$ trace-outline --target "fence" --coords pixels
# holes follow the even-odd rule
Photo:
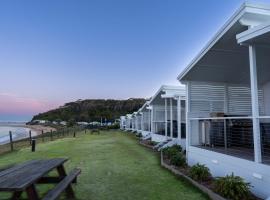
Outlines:
[[[32,136],[31,131],[29,131],[29,136],[21,139],[15,140],[14,141],[13,134],[10,130],[9,134],[10,142],[2,145],[0,145],[0,155],[6,153],[16,150],[18,150],[24,147],[30,147],[33,139],[35,139],[36,143],[44,143],[50,141],[51,141],[62,138],[72,137],[76,137],[78,133],[79,134],[82,134],[87,132],[87,129],[86,129],[82,127],[76,127],[72,128],[63,128],[56,131],[52,131],[44,133],[43,130],[41,134],[36,136]]]

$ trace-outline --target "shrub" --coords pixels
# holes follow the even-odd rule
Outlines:
[[[170,159],[175,155],[182,151],[182,147],[179,145],[172,145],[174,146],[164,148],[163,150],[163,154],[169,159]]]
[[[136,137],[141,138],[142,137],[142,133],[138,133],[137,132]]]
[[[204,165],[202,165],[198,163],[198,164],[195,165],[191,167],[189,172],[192,179],[197,180],[195,181],[200,181],[200,182],[209,180],[209,179],[211,176],[209,169],[210,168],[208,168]]]
[[[233,172],[231,175],[228,175],[224,177],[220,177],[215,180],[214,185],[214,190],[221,195],[226,198],[234,200],[245,200],[250,199],[250,192],[249,190],[251,186],[250,187],[250,183],[245,182],[244,179],[238,176],[234,176]]]
[[[181,152],[179,152],[177,153],[171,157],[170,162],[171,165],[174,165],[180,167],[186,166],[186,160],[184,156]]]
[[[148,144],[152,146],[154,146],[158,144],[157,142],[153,141],[149,141]]]

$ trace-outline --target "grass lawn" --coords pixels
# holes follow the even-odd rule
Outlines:
[[[186,182],[176,177],[166,170],[160,167],[158,154],[155,153],[139,145],[137,139],[132,135],[116,131],[104,132],[99,135],[81,134],[76,138],[67,138],[37,145],[37,151],[34,153],[30,152],[30,148],[25,148],[19,151],[2,155],[0,157],[0,168],[10,164],[19,163],[32,159],[66,157],[70,160],[64,165],[68,171],[76,167],[81,168],[82,172],[78,179],[78,184],[74,186],[77,198],[83,200],[172,200],[176,199],[187,200],[193,200],[208,199],[206,196]],[[39,191],[44,192],[49,189],[47,185],[37,186]],[[8,195],[0,193],[0,199],[7,199]]]

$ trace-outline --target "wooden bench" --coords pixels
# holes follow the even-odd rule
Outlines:
[[[91,134],[96,133],[100,134],[100,133],[99,129],[92,129],[91,132]]]
[[[67,197],[70,198],[75,198],[74,192],[73,191],[71,187],[71,183],[75,180],[76,180],[77,176],[81,173],[81,170],[79,169],[75,169],[67,176],[51,190],[49,191],[43,199],[44,200],[54,200],[58,198],[61,194],[62,192],[66,191]]]
[[[63,165],[68,159],[62,158],[55,158],[57,159],[35,160],[29,161],[12,167],[2,171],[0,171],[0,192],[13,192],[12,200],[19,200],[23,192],[26,192],[27,196],[29,200],[41,200],[35,187],[39,184],[58,184],[51,190],[50,190],[44,198],[46,200],[51,200],[55,199],[60,196],[61,193],[65,191],[68,197],[74,198],[74,193],[71,184],[72,183],[76,182],[76,177],[80,174],[81,170],[77,169],[73,170],[69,175],[67,175]],[[55,169],[58,171],[58,176],[47,176],[50,172]]]

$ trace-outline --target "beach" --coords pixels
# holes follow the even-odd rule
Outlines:
[[[55,131],[56,129],[51,127],[39,125],[27,125],[24,123],[0,123],[0,145],[8,143],[10,141],[9,134],[10,130],[14,141],[29,137],[29,132],[31,129],[31,135],[34,136],[39,135],[42,133],[42,129],[44,133],[52,131]]]
[[[24,125],[25,128],[28,128],[35,132],[36,135],[38,135],[42,133],[43,130],[44,133],[49,132],[52,130],[53,131],[57,130],[56,129],[52,127],[40,125]]]

